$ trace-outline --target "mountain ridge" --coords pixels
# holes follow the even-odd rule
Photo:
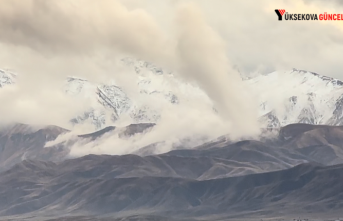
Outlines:
[[[294,123],[320,124],[337,125],[343,125],[343,82],[337,79],[320,75],[316,73],[302,70],[293,69],[289,71],[279,71],[266,74],[256,74],[255,76],[248,78],[243,77],[243,81],[253,94],[258,95],[256,99],[260,104],[259,114],[261,126],[265,126],[269,128],[276,128]],[[67,77],[64,89],[69,96],[73,96],[77,99],[91,98],[92,102],[92,107],[71,120],[71,124],[77,124],[89,122],[95,126],[95,130],[103,128],[107,125],[115,124],[115,122],[123,116],[129,116],[132,123],[157,123],[160,117],[160,111],[150,105],[138,105],[137,98],[129,97],[120,86],[113,83],[96,85],[86,79],[75,77]],[[162,102],[166,102],[172,105],[178,105],[181,94],[176,95],[171,88],[159,88],[159,81],[166,81],[175,80],[172,73],[164,70],[148,62],[128,58],[121,61],[138,77],[137,85],[141,96],[147,96],[151,99],[156,99],[157,103]],[[16,75],[11,72],[6,72],[1,69],[0,82],[1,87],[15,83]],[[206,97],[206,95],[198,89],[190,86],[185,93],[196,90],[199,95]],[[275,103],[275,99],[279,101]]]

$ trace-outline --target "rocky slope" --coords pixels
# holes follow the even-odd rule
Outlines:
[[[131,154],[118,156],[104,155],[87,155],[79,158],[69,159],[68,155],[69,151],[67,143],[61,142],[45,148],[46,141],[54,140],[58,135],[69,131],[53,126],[41,127],[18,124],[0,129],[0,189],[0,216],[0,220],[16,220],[26,218],[30,220],[59,218],[61,214],[69,216],[97,217],[108,216],[112,218],[129,217],[139,220],[149,214],[148,220],[165,220],[167,216],[176,219],[226,220],[244,216],[257,217],[281,217],[285,215],[304,214],[319,217],[328,214],[341,214],[343,204],[339,202],[342,196],[343,134],[343,126],[332,126],[301,124],[288,125],[280,129],[277,137],[265,137],[261,141],[253,140],[233,142],[222,137],[192,149],[178,149],[162,154],[155,154],[151,151],[143,156]],[[90,134],[77,135],[75,139],[82,139],[90,142],[119,131],[122,136],[129,136],[146,131],[155,124],[134,124],[124,128],[108,127]]]
[[[53,141],[60,135],[66,134],[71,131],[55,126],[43,126],[20,124],[15,124],[9,125],[0,128],[0,171],[3,171],[24,160],[35,160],[59,162],[69,158],[70,149],[74,143],[78,141],[91,142],[107,133],[119,133],[119,136],[126,137],[139,133],[141,133],[155,125],[153,124],[133,124],[122,128],[108,127],[94,133],[71,136],[64,140],[49,145],[49,142]]]
[[[227,220],[245,216],[255,217],[279,217],[301,215],[312,216],[317,218],[334,214],[341,214],[343,206],[341,202],[342,192],[342,165],[326,167],[314,164],[304,164],[285,170],[234,177],[200,180],[190,178],[178,178],[169,173],[162,176],[136,176],[132,174],[130,178],[115,177],[119,169],[126,169],[122,166],[116,166],[120,161],[108,156],[102,156],[103,160],[94,165],[94,159],[90,156],[81,160],[87,163],[66,161],[59,165],[49,162],[25,161],[0,175],[0,193],[1,199],[7,199],[0,202],[0,216],[31,217],[58,217],[68,215],[100,216],[118,217],[146,215],[161,217],[155,220],[166,220],[162,217],[210,220]],[[130,161],[136,164],[141,162],[133,158]],[[109,168],[113,168],[111,172],[105,171]],[[189,169],[190,164],[184,167]]]

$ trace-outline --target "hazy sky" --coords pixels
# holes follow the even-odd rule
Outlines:
[[[241,72],[251,72],[256,70],[267,71],[293,68],[304,69],[343,79],[341,58],[343,54],[342,45],[343,39],[342,34],[343,26],[341,21],[278,21],[274,9],[281,8],[290,13],[343,13],[343,7],[340,1],[290,1],[266,0],[256,1],[252,0],[236,1],[218,0],[214,1],[204,0],[190,1],[166,0],[162,1],[154,0],[92,1],[45,1],[39,0],[33,1],[1,0],[0,5],[0,47],[1,51],[0,60],[0,66],[29,71],[36,68],[36,64],[45,61],[55,59],[55,65],[60,66],[57,61],[59,56],[74,56],[81,57],[86,60],[91,56],[103,56],[103,50],[121,50],[126,53],[132,53],[138,56],[144,51],[150,50],[150,55],[158,55],[162,51],[158,51],[164,43],[162,39],[174,35],[174,20],[176,16],[176,9],[181,3],[192,2],[199,6],[205,17],[206,22],[226,41],[226,52],[232,64],[237,65]],[[68,58],[69,62],[65,67],[81,71]]]
[[[303,0],[304,1],[290,0],[263,0],[257,1],[251,0],[237,1],[215,0],[217,1],[199,0],[196,2],[204,13],[206,20],[215,31],[217,31],[226,42],[227,46],[226,51],[230,59],[231,63],[239,67],[240,71],[249,73],[257,70],[267,72],[283,69],[290,69],[292,68],[303,69],[338,78],[343,79],[343,74],[342,70],[343,64],[340,59],[343,55],[343,25],[342,21],[278,21],[274,9],[284,9],[290,13],[338,13],[343,14],[343,5],[342,1]],[[180,2],[193,2],[191,1],[169,1],[169,5],[159,2],[156,8],[153,6],[156,1],[150,0],[143,1],[137,0],[122,1],[128,7],[132,9],[140,7],[144,8],[167,28],[172,16],[173,6]]]

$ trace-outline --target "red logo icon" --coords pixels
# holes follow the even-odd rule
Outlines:
[[[285,12],[285,10],[284,9],[278,9],[278,10],[282,16]]]

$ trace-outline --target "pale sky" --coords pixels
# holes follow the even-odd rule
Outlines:
[[[173,39],[175,34],[175,19],[179,5],[186,2],[192,2],[200,8],[208,25],[219,34],[226,44],[226,52],[232,65],[237,66],[241,72],[249,73],[257,70],[265,72],[269,72],[274,70],[295,68],[303,69],[338,78],[343,79],[341,58],[343,54],[342,46],[343,38],[342,32],[343,28],[342,21],[278,21],[274,9],[284,9],[290,13],[343,13],[343,4],[338,1],[295,1],[265,0],[257,1],[253,0],[237,1],[217,0],[213,1],[205,0],[192,1],[188,0],[160,0],[86,1],[73,0],[69,1],[34,1],[2,0],[0,10],[0,45],[1,49],[0,62],[0,67],[9,67],[23,71],[29,71],[38,59],[47,60],[58,59],[67,55],[77,59],[81,57],[85,59],[104,56],[104,50],[118,51],[148,58],[152,56],[158,57],[159,49],[166,39]],[[149,49],[149,56],[145,55]]]

